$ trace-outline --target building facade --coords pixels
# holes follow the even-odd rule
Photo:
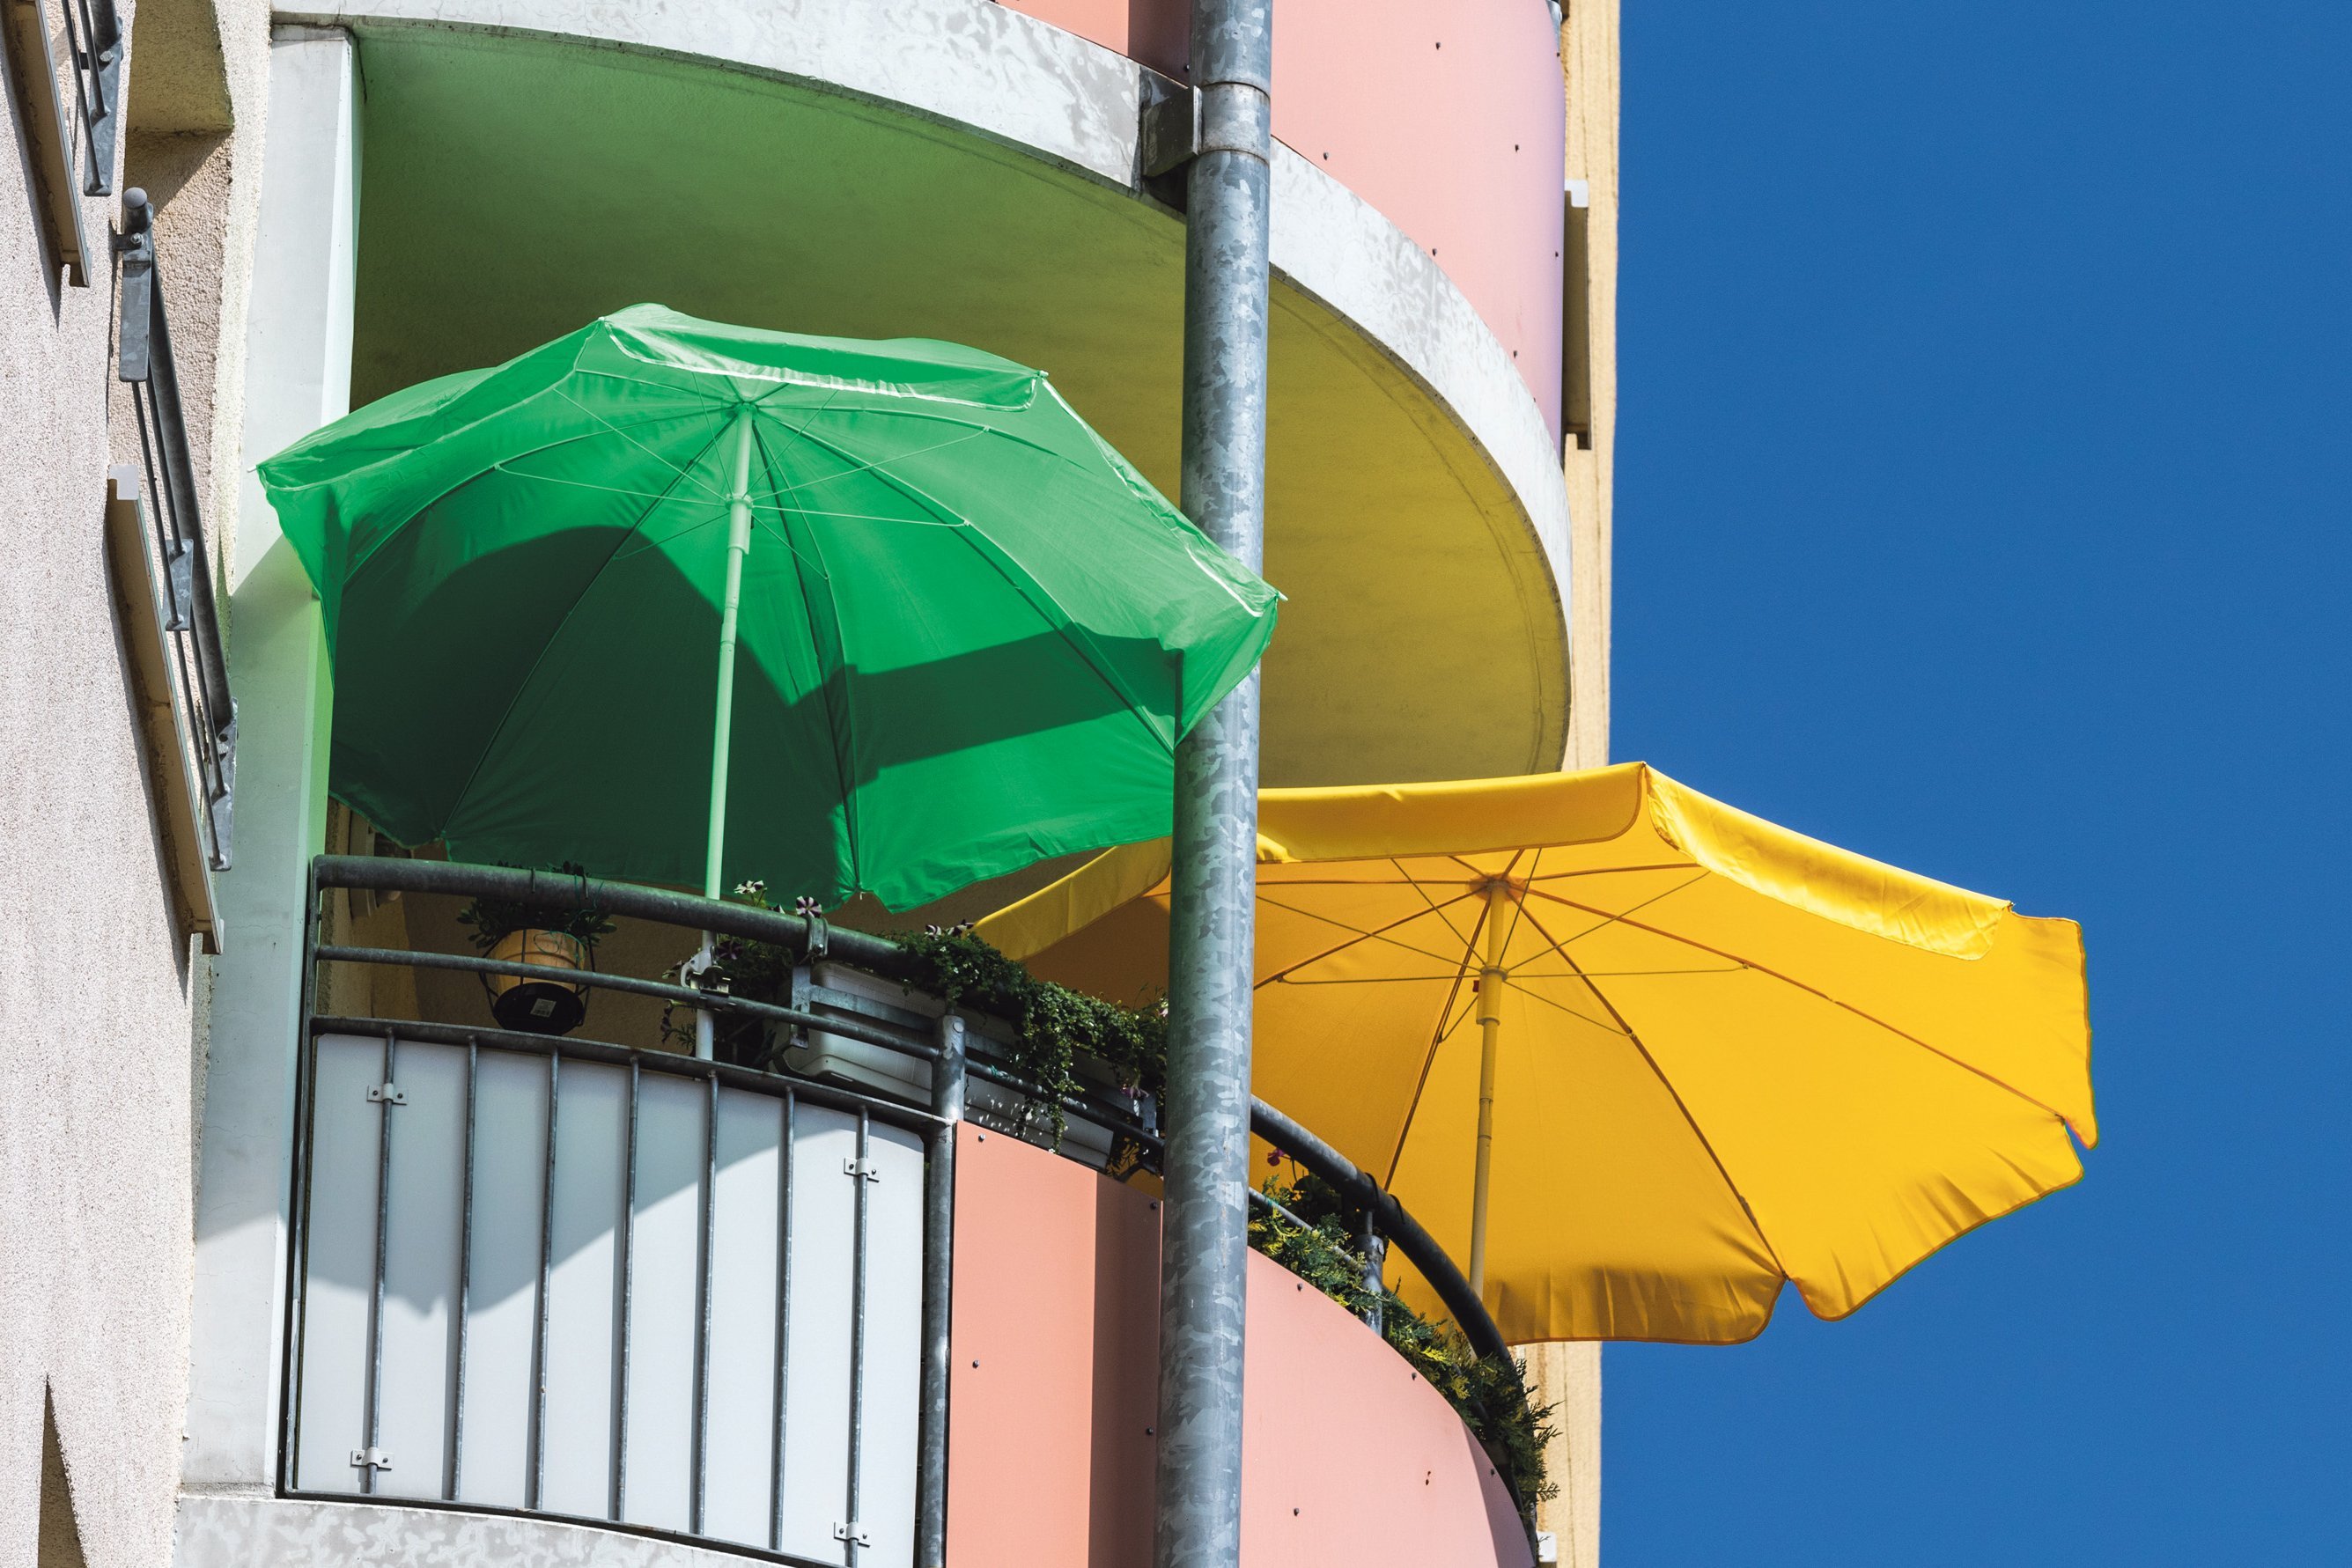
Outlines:
[[[583,1463],[611,1493],[562,1503],[561,1412],[516,1416],[517,1492],[468,1478],[505,1440],[469,1380],[498,1372],[491,1320],[473,1322],[475,1147],[460,1118],[465,1195],[453,1285],[402,1285],[404,1175],[353,1166],[335,1224],[333,1151],[427,1124],[436,1039],[411,1042],[415,1097],[321,1111],[320,1088],[359,1061],[324,1019],[459,1017],[437,978],[317,959],[313,946],[450,946],[454,903],[431,888],[320,884],[321,853],[402,862],[324,793],[333,688],[314,599],[252,476],[252,465],[352,407],[427,377],[497,361],[640,298],[719,319],[836,335],[945,337],[1034,365],[1162,490],[1177,492],[1188,9],[1181,0],[854,0],[605,5],[570,0],[373,0],[279,12],[243,0],[6,0],[10,160],[0,165],[0,1564],[486,1561],[913,1560],[923,1448],[874,1404],[865,1486],[904,1490],[827,1514],[776,1476],[740,1528],[720,1522],[748,1494],[706,1461],[729,1364],[706,1325],[685,1428],[643,1427],[638,1453],[692,1451],[687,1479],[628,1479],[627,1440],[667,1398],[646,1355],[580,1421],[614,1434]],[[1527,772],[1605,761],[1616,177],[1615,4],[1278,0],[1266,574],[1290,599],[1265,674],[1265,782],[1370,782]],[[1137,1412],[1138,1292],[1153,1212],[1098,1175],[968,1124],[955,1233],[960,1316],[945,1504],[950,1545],[980,1563],[1018,1541],[978,1535],[1004,1491],[1060,1476],[1056,1561],[1131,1561],[1150,1448],[1104,1443],[1101,1411]],[[1442,1408],[1364,1402],[1385,1364],[1379,1342],[1304,1309],[1262,1330],[1296,1354],[1263,1375],[1265,1444],[1296,1452],[1348,1410],[1453,1453]],[[1542,1521],[1567,1562],[1598,1561],[1599,1361],[1594,1346],[1543,1346],[1528,1359],[1560,1418]],[[411,1414],[447,1437],[373,1442],[401,1422],[402,1322],[456,1355],[450,1406]],[[1479,1562],[1513,1560],[1471,1459],[1454,1500],[1420,1522]],[[551,1089],[541,1126],[541,1249],[553,1253],[555,1192],[614,1172],[558,1170]],[[614,1256],[656,1248],[631,1131]],[[1083,1365],[1048,1356],[1008,1385],[985,1379],[1036,1347],[1042,1321],[1095,1334]],[[545,1379],[562,1257],[528,1286],[542,1341],[517,1364]],[[844,1354],[789,1341],[761,1364],[781,1432],[784,1377]],[[375,1365],[336,1414],[335,1313],[358,1301],[352,1366]],[[374,1238],[356,1297],[333,1271],[330,1233]],[[1328,1501],[1370,1483],[1305,1466],[1279,1484]],[[707,1258],[723,1253],[717,1155],[699,1193]],[[647,1290],[583,1356],[622,1358]],[[1262,1487],[1250,1550],[1274,1552],[1281,1511]],[[1067,1439],[1033,1461],[1002,1438],[1032,1429]],[[1302,1561],[1339,1549],[1328,1531],[1280,1548]],[[701,1135],[718,1148],[721,1084],[710,1078]],[[792,1134],[766,1157],[786,1174],[804,1158]],[[727,1287],[682,1265],[706,1309]]]

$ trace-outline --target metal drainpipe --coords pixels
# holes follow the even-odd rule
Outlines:
[[[1181,742],[1176,759],[1155,1550],[1157,1568],[1234,1568],[1239,1562],[1259,688],[1254,673]],[[1271,0],[1194,0],[1190,48],[1199,129],[1189,169],[1181,505],[1206,535],[1255,570],[1263,558],[1269,256]]]

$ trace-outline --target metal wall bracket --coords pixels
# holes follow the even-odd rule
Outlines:
[[[1139,174],[1146,179],[1166,174],[1190,162],[1201,150],[1200,99],[1191,86],[1163,85],[1146,76],[1145,99],[1140,108],[1138,145]]]
[[[834,1525],[832,1532],[835,1539],[862,1547],[871,1546],[870,1533],[854,1521],[848,1523],[837,1523]]]
[[[393,1467],[391,1456],[384,1450],[375,1448],[351,1450],[350,1463],[352,1467],[372,1470],[390,1470]]]
[[[845,1175],[854,1177],[862,1177],[868,1182],[877,1182],[881,1179],[880,1173],[870,1161],[851,1157],[844,1157],[843,1167]]]
[[[404,1091],[394,1083],[387,1082],[370,1086],[366,1090],[366,1098],[369,1103],[381,1103],[389,1106],[406,1105],[407,1100]]]

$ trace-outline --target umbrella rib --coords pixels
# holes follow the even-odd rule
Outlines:
[[[864,877],[858,816],[848,771],[853,765],[856,748],[855,716],[848,702],[846,685],[847,656],[840,640],[841,612],[821,550],[813,538],[805,541],[815,554],[814,569],[833,612],[835,664],[844,672],[843,708],[835,709],[831,682],[826,680],[813,601],[804,578],[799,573],[803,618],[809,634],[813,657],[818,661],[815,684],[824,704],[829,726],[848,744],[835,746],[835,769],[849,844],[853,883],[862,885]],[[763,472],[772,483],[782,455],[771,452],[754,419],[751,433],[760,452]],[[780,507],[776,527],[795,563],[810,564],[785,528],[787,512]],[[811,421],[824,411],[822,406],[810,413]],[[792,434],[806,439],[805,427]],[[853,885],[849,893],[854,895],[859,885]]]
[[[1460,995],[1475,951],[1478,925],[1483,923],[1486,910],[1482,907],[1479,919],[1465,946],[1451,988],[1442,1007],[1417,1078],[1413,1093],[1402,1122],[1381,1184],[1384,1188],[1392,1188],[1404,1149],[1423,1100],[1437,1051],[1462,1020],[1448,1023],[1447,1017]],[[1463,1018],[1469,1016],[1465,1008]]]
[[[468,795],[511,719],[524,692],[528,690],[551,648],[607,569],[631,538],[635,538],[667,495],[644,507],[627,530],[624,530],[541,644],[529,670],[516,686],[462,786],[454,796],[441,824],[446,835],[447,822]],[[722,432],[712,435],[701,451],[706,454],[715,446]]]
[[[593,438],[600,432],[580,432],[513,454],[491,465],[489,469],[477,470],[410,507],[408,516],[411,520],[481,477],[483,474],[493,470],[516,477],[538,480],[547,476],[514,472],[504,467],[507,463],[530,457]],[[385,531],[362,558],[349,564],[345,571],[345,588],[356,583],[392,537],[399,532],[399,528]],[[699,412],[681,412],[642,422],[648,424],[704,417]],[[418,446],[406,449],[411,454],[424,448]],[[383,461],[394,461],[402,453]]]
[[[1619,1029],[1517,983],[1507,979],[1507,986],[1528,1000],[1548,1007],[1606,1032],[1622,1032]],[[1540,977],[1545,979],[1566,977]]]
[[[613,434],[617,435],[658,463],[671,468],[681,480],[693,478],[688,468],[673,464],[664,455],[630,434],[628,431],[573,397],[559,385],[551,389],[557,395]],[[715,504],[725,504],[727,497],[700,480],[693,479],[694,483],[708,492],[709,498]],[[500,467],[509,460],[501,459]]]
[[[1430,893],[1418,878],[1404,869],[1404,862],[1397,860],[1397,856],[1390,856],[1387,862],[1397,867],[1397,873],[1416,894],[1421,894],[1421,902],[1430,906],[1430,914],[1446,923],[1446,929],[1463,943],[1470,943],[1470,938],[1463,935],[1463,928],[1454,924],[1454,917],[1446,914],[1446,906],[1459,900],[1446,900],[1446,905],[1442,905],[1433,898],[1430,898]],[[1473,922],[1473,931],[1477,931],[1477,922]]]
[[[2033,1095],[1885,1020],[1805,982],[1724,948],[1719,948],[1620,915],[1604,919],[1603,924],[1616,923],[1732,962],[1759,974],[1801,991],[1874,1025],[2021,1099],[2071,1126],[2066,1116]],[[1541,893],[1538,895],[1591,915],[1607,915],[1605,911],[1580,904],[1554,894]]]
[[[1540,876],[1531,874],[1528,880],[1531,883],[1538,881],[1562,880],[1580,877],[1670,871],[1687,871],[1693,868],[1690,861],[1664,863],[1596,867],[1556,872]]]
[[[649,387],[683,396],[698,398],[712,405],[733,406],[740,396],[725,396],[706,391],[691,382],[658,381],[640,376],[626,375],[612,370],[580,367],[575,363],[572,373],[584,378],[609,379],[634,385]]]
[[[1163,737],[1147,716],[1149,710],[1108,667],[1108,664],[1075,623],[1057,624],[1036,603],[1028,591],[1003,565],[979,546],[979,531],[968,518],[877,463],[866,469],[889,486],[959,526],[964,544],[1003,580],[1040,619],[1078,655],[1079,661],[1119,699],[1123,708],[1172,757],[1175,737]],[[860,461],[855,455],[803,429],[795,434],[853,464]]]
[[[835,483],[865,473],[881,471],[881,461],[864,461],[808,434],[808,424],[828,411],[829,404],[811,412],[809,420],[792,433],[814,444],[821,444],[853,465],[849,468],[788,486],[772,493],[780,497],[823,484]],[[896,462],[929,455],[959,445],[990,433],[986,426],[972,428],[968,434],[922,448],[895,455],[887,461]],[[952,522],[929,526],[968,526],[960,518]],[[877,518],[882,520],[919,522],[922,519]],[[856,517],[861,514],[821,514]],[[808,516],[808,508],[801,508]]]
[[[1700,870],[1683,882],[1638,902],[1621,914],[1612,914],[1573,903],[1557,894],[1530,886],[1527,891],[1534,895],[1603,916],[1592,925],[1567,938],[1566,943],[1580,941],[1614,924],[1632,923],[1626,919],[1633,913],[1662,901],[1703,881],[1707,873]]]
[[[1509,927],[1506,930],[1498,952],[1507,961],[1512,936],[1516,936],[1517,926],[1525,917],[1526,900],[1523,888],[1520,897],[1513,901],[1514,910]],[[1510,875],[1524,851],[1516,851],[1499,876],[1507,893]],[[1538,847],[1531,852],[1529,881],[1539,867],[1542,850]]]
[[[1615,1021],[1675,1106],[1747,1218],[1758,1240],[1784,1281],[1791,1276],[1779,1256],[1756,1213],[1696,1120],[1639,1034],[1612,1001],[1530,912],[1527,917],[1549,946],[1566,961]]]
[[[1415,911],[1385,925],[1365,931],[1309,910],[1299,909],[1267,897],[1261,890],[1258,900],[1287,912],[1320,921],[1352,933],[1349,940],[1307,957],[1254,983],[1253,990],[1282,980],[1303,968],[1339,954],[1365,941],[1383,940],[1386,933],[1423,917],[1429,911]],[[1443,956],[1400,942],[1390,943],[1396,947],[1443,961]],[[1441,910],[1473,895],[1466,892],[1444,904],[1433,907]]]

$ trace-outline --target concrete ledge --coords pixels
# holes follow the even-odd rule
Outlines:
[[[289,1500],[264,1493],[183,1491],[178,1504],[173,1562],[177,1568],[319,1568],[322,1564],[369,1564],[373,1568],[737,1568],[751,1556],[589,1526],[421,1507]]]
[[[337,6],[281,11],[280,19],[346,26],[407,24],[505,32],[600,45],[750,71],[847,95],[977,133],[1144,200],[1136,175],[1138,111],[1148,71],[1121,55],[989,0],[351,0]],[[1280,278],[1342,317],[1441,404],[1512,492],[1549,574],[1558,623],[1567,624],[1568,504],[1559,455],[1507,350],[1441,267],[1374,208],[1307,159],[1276,144],[1272,261]]]

